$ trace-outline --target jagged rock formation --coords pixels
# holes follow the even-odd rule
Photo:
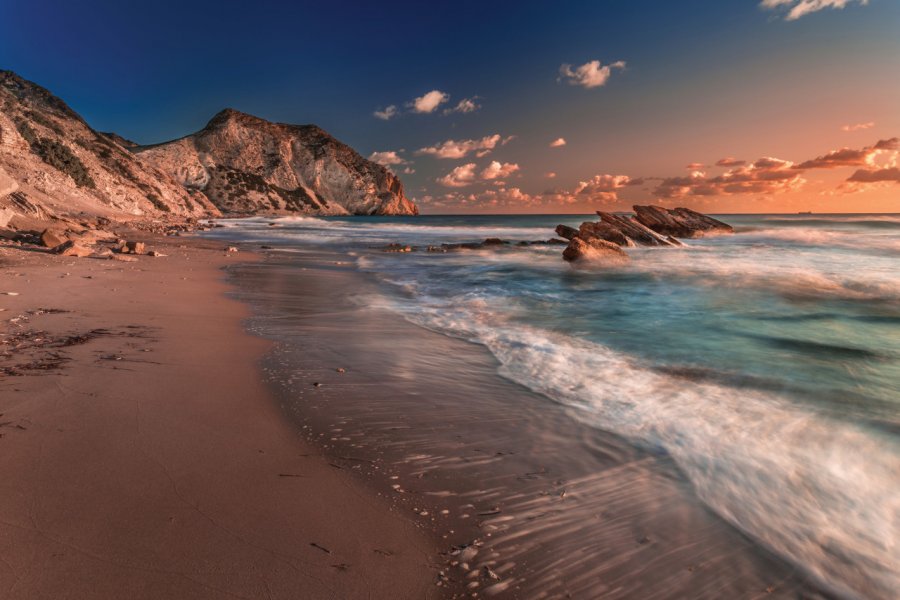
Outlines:
[[[658,206],[634,205],[635,220],[650,229],[662,235],[675,237],[694,238],[713,235],[733,233],[733,228],[729,225],[701,213],[685,208],[666,209]]]
[[[8,71],[0,71],[0,218],[6,227],[11,223],[52,217],[93,215],[131,217],[198,216],[218,213],[218,209],[201,196],[191,194],[162,171],[139,161],[113,137],[97,132],[61,100],[47,90]]]
[[[564,225],[557,226],[556,234],[570,242],[562,255],[569,262],[588,258],[619,262],[622,258],[613,248],[623,255],[622,247],[647,246],[679,246],[683,245],[676,237],[694,238],[712,234],[733,233],[733,228],[725,223],[686,208],[666,209],[661,207],[634,205],[635,216],[624,216],[597,210],[601,220],[597,222],[585,222],[577,229]]]
[[[199,132],[171,142],[134,149],[141,161],[165,171],[189,190],[202,193],[223,212],[233,214],[288,213],[339,215],[413,215],[418,213],[416,205],[405,196],[401,181],[386,168],[365,159],[350,147],[336,140],[317,126],[273,123],[229,108],[218,114]]]

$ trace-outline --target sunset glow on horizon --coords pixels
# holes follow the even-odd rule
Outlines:
[[[68,7],[45,11],[40,1],[5,8],[0,27],[5,63],[64,98],[98,130],[114,131],[141,144],[162,142],[197,131],[224,105],[277,122],[314,123],[398,175],[423,213],[588,213],[653,203],[716,213],[900,212],[900,2],[885,0],[729,0],[721,2],[574,2],[557,11],[545,2],[497,3],[468,1],[422,10],[417,3],[340,3],[334,6],[264,5],[249,12],[232,0],[209,6],[196,2],[174,23],[166,6]],[[109,33],[129,41],[109,52]],[[23,35],[38,26],[48,34],[38,39]],[[62,50],[75,42],[77,36],[78,57]],[[155,24],[161,37],[145,35]]]

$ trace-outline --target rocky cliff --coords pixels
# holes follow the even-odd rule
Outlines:
[[[25,222],[59,218],[78,219],[93,215],[122,220],[156,221],[237,214],[417,215],[417,206],[404,195],[401,180],[382,166],[367,160],[317,127],[277,124],[232,110],[221,111],[199,132],[171,142],[143,147],[115,134],[95,131],[75,112],[53,93],[9,71],[0,71],[0,227],[39,227]]]
[[[338,141],[317,126],[274,123],[227,108],[218,114],[199,132],[174,141],[152,146],[132,148],[140,160],[149,166],[164,171],[190,191],[202,193],[223,212],[233,214],[288,213],[331,215],[413,215],[419,213],[416,205],[405,196],[401,181],[386,168],[365,159],[350,147]]]
[[[7,222],[16,219],[43,219],[55,216],[89,215],[156,218],[164,215],[182,217],[218,214],[218,209],[200,194],[192,194],[161,170],[139,160],[114,137],[95,131],[76,113],[61,100],[45,89],[9,71],[0,71],[0,217]]]

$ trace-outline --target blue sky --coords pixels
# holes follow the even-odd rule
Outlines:
[[[52,90],[100,130],[111,130],[145,144],[176,138],[201,128],[216,111],[229,106],[275,121],[318,124],[368,157],[372,152],[395,152],[406,163],[392,165],[426,210],[555,210],[577,212],[592,205],[660,199],[655,181],[688,175],[687,163],[702,164],[703,184],[677,187],[674,197],[736,210],[797,202],[835,209],[889,209],[900,185],[891,181],[854,188],[852,194],[833,194],[852,173],[821,169],[773,190],[753,185],[730,192],[708,180],[726,173],[712,163],[730,155],[752,163],[763,156],[799,163],[844,147],[862,150],[900,133],[900,2],[893,0],[820,0],[844,8],[826,7],[791,20],[789,11],[814,0],[781,0],[781,6],[766,9],[759,0],[716,0],[521,2],[236,2],[232,0],[132,3],[108,1],[4,0],[0,9],[0,64]],[[440,158],[415,152],[447,141],[478,140],[495,134],[508,141],[481,157]],[[570,64],[572,72],[597,60],[600,68],[623,61],[602,85],[560,76],[561,65]],[[433,90],[450,96],[431,113],[415,114],[405,105]],[[464,99],[474,99],[477,111],[443,113]],[[372,113],[395,104],[401,114],[385,121]],[[889,169],[891,157],[873,149],[880,163],[856,166]],[[550,149],[550,140],[565,138],[567,145]],[[602,177],[628,177],[630,185]],[[847,132],[842,127],[874,124]],[[461,178],[447,178],[458,167]]]

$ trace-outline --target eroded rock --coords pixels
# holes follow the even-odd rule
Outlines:
[[[635,212],[635,220],[650,229],[662,235],[683,238],[695,238],[710,235],[728,234],[733,233],[733,229],[730,225],[708,216],[690,209],[681,207],[673,209],[649,205],[635,205],[633,208]]]
[[[673,245],[662,236],[631,217],[602,211],[596,211],[601,219],[601,223],[611,227],[610,231],[616,230],[623,236],[633,241],[635,245],[646,246],[669,246]]]
[[[605,265],[620,265],[629,262],[629,256],[615,243],[597,238],[585,240],[579,237],[574,237],[563,251],[563,257],[566,261],[574,263],[583,263],[587,262]]]

